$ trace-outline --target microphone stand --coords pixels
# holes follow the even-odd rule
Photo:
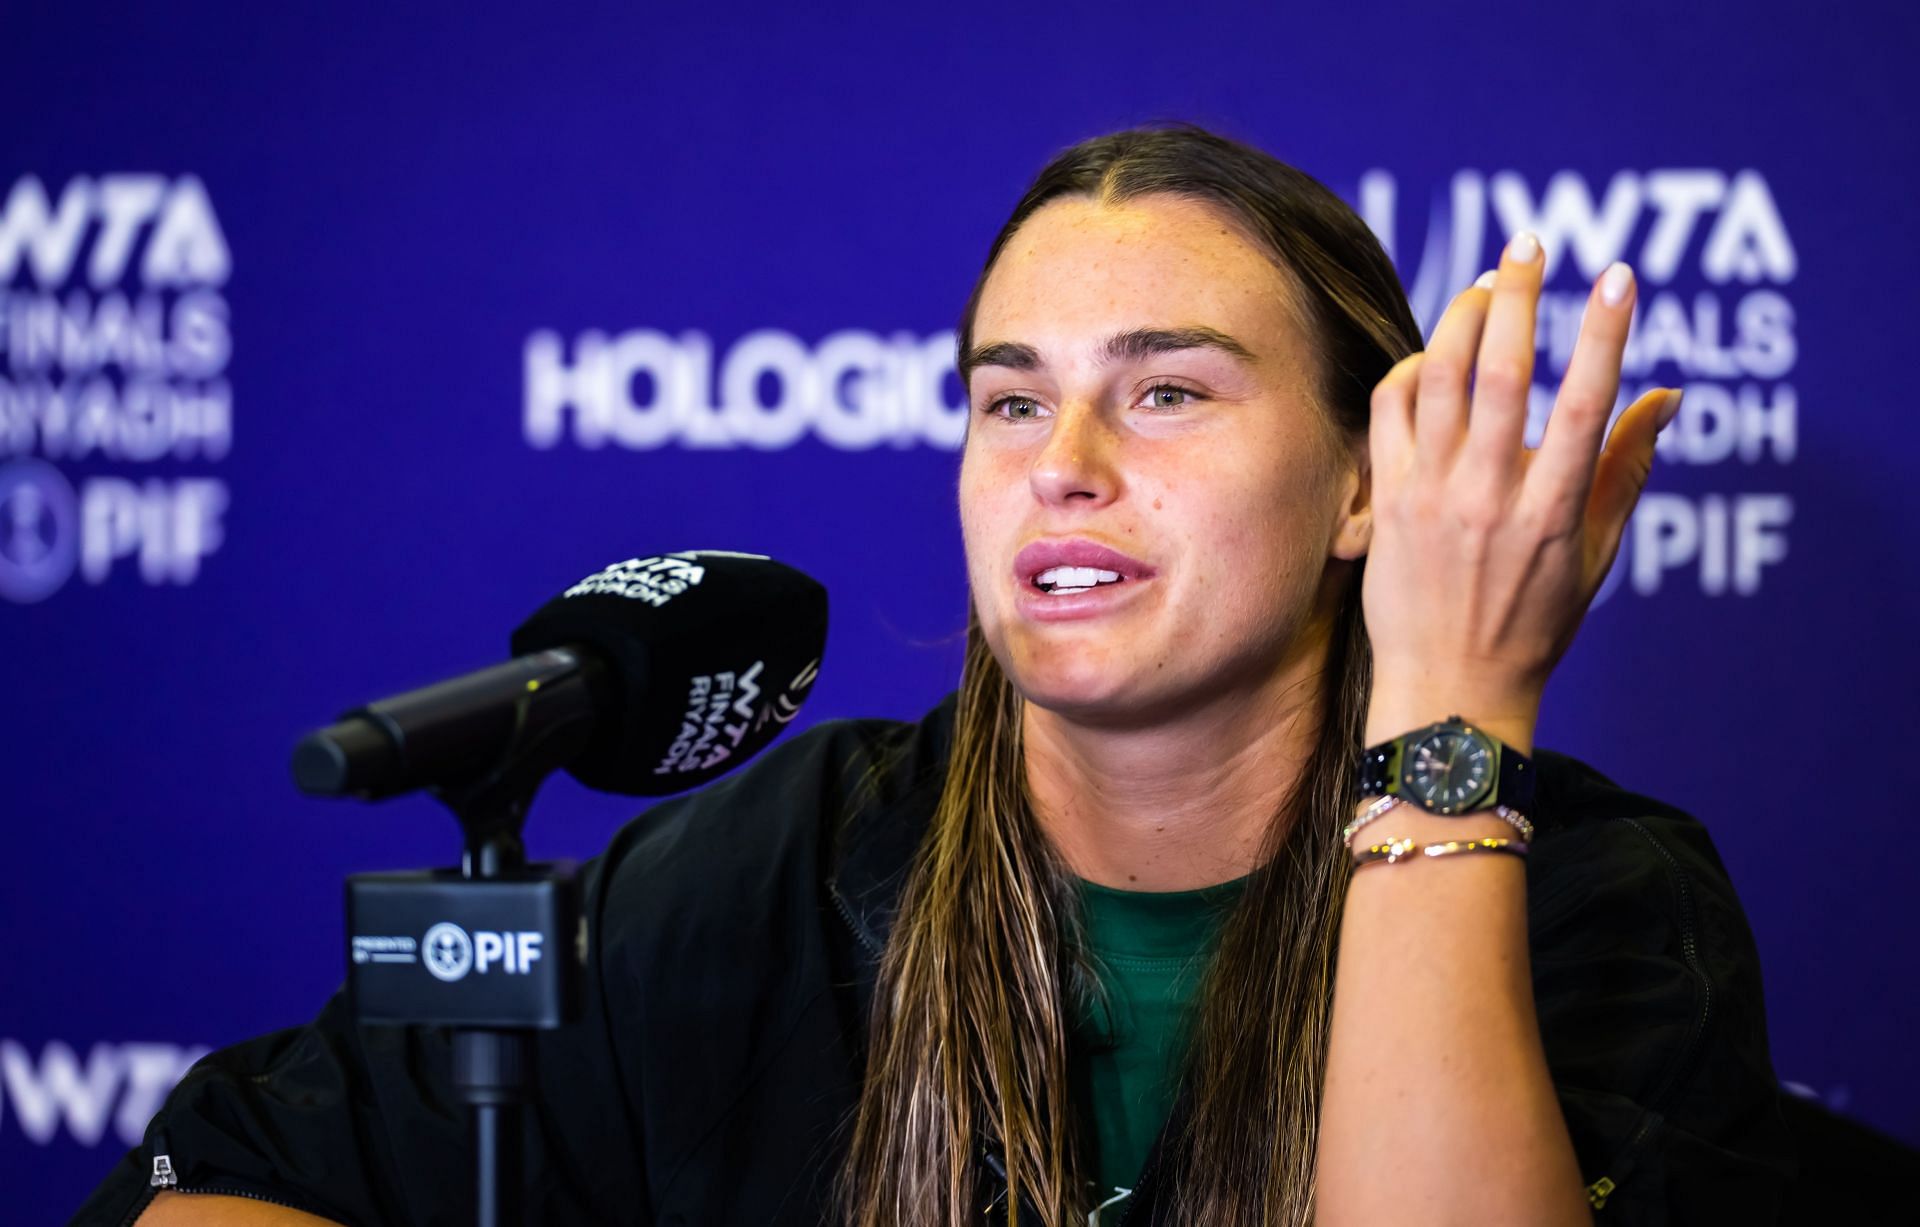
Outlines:
[[[528,1031],[516,1028],[458,1028],[452,1032],[452,1081],[458,1098],[471,1109],[472,1143],[476,1175],[476,1222],[479,1227],[517,1227],[521,1220],[522,1172],[518,1144],[522,1107],[528,1096],[531,1050]],[[476,786],[435,792],[457,815],[466,837],[461,866],[462,877],[471,882],[496,880],[527,867],[520,826],[540,777],[516,791],[491,775]]]
[[[464,845],[459,873],[358,874],[349,880],[349,924],[352,931],[417,932],[432,918],[497,914],[546,932],[552,983],[504,989],[480,1004],[449,1008],[438,995],[455,986],[415,977],[403,984],[356,984],[356,1014],[366,1022],[451,1025],[452,1082],[457,1098],[470,1108],[478,1227],[518,1227],[522,1220],[521,1119],[534,1082],[532,1030],[557,1028],[579,1015],[579,978],[569,970],[582,949],[577,886],[568,867],[528,864],[521,832],[531,801],[544,779],[576,753],[591,724],[586,716],[552,723],[527,737],[534,694],[531,690],[518,706],[514,736],[502,761],[473,780],[437,785],[429,791],[452,811],[463,829]],[[576,673],[534,689],[547,691],[586,682]]]

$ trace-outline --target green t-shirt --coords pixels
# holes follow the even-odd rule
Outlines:
[[[1248,881],[1244,878],[1200,889],[1175,892],[1124,891],[1081,880],[1087,940],[1107,996],[1107,1007],[1077,1012],[1071,1067],[1072,1087],[1081,1119],[1091,1123],[1092,1168],[1106,1193],[1099,1200],[1116,1209],[1123,1203],[1172,1107],[1187,1046],[1190,1010],[1223,921]]]

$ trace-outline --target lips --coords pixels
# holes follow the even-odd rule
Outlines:
[[[1081,567],[1118,573],[1126,581],[1145,579],[1155,574],[1155,568],[1109,547],[1084,539],[1038,540],[1022,548],[1016,555],[1013,567],[1017,584],[1031,591],[1039,591],[1035,580],[1041,573],[1057,567]]]

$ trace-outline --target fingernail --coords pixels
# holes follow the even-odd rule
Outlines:
[[[1490,290],[1494,287],[1496,276],[1496,270],[1488,270],[1482,274],[1472,283],[1477,289]]]
[[[1600,281],[1600,297],[1606,306],[1618,306],[1623,302],[1633,282],[1633,272],[1627,264],[1616,261],[1605,270]]]
[[[1505,254],[1508,259],[1518,263],[1529,263],[1538,256],[1540,248],[1537,238],[1531,230],[1514,235],[1507,246]]]
[[[1680,407],[1684,394],[1683,390],[1677,389],[1670,391],[1657,419],[1656,433],[1666,428],[1674,418]]]

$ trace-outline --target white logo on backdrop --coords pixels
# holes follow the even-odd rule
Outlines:
[[[36,459],[23,459],[0,465],[0,596],[19,603],[37,602],[58,590],[72,573],[79,549],[78,506],[73,487],[54,466]]]
[[[95,1043],[83,1061],[70,1045],[58,1040],[47,1041],[37,1059],[28,1047],[12,1039],[0,1039],[0,1122],[9,1119],[32,1144],[52,1145],[62,1130],[74,1141],[90,1147],[111,1137],[124,1147],[138,1144],[153,1113],[190,1066],[211,1050],[206,1047],[159,1043]]]
[[[1798,399],[1789,378],[1797,358],[1794,309],[1784,290],[1797,274],[1797,253],[1766,179],[1755,170],[1667,169],[1618,172],[1599,185],[1571,169],[1553,172],[1541,189],[1519,172],[1458,171],[1426,212],[1426,231],[1398,257],[1415,314],[1427,331],[1450,299],[1493,263],[1509,234],[1532,228],[1545,247],[1548,279],[1542,298],[1529,442],[1537,443],[1578,333],[1592,281],[1616,258],[1632,263],[1641,285],[1617,409],[1659,385],[1685,388],[1682,411],[1658,444],[1662,462],[1692,466],[1738,465],[1741,473],[1791,464],[1797,451]],[[587,330],[569,342],[553,331],[535,331],[524,344],[523,433],[532,448],[789,448],[808,438],[842,450],[962,444],[968,410],[954,371],[954,336],[839,330],[814,345],[783,331],[755,330],[719,351],[704,333],[637,328],[615,334]],[[1786,559],[1792,498],[1764,488],[1694,496],[1655,491],[1644,497],[1599,601],[1621,588],[1651,596],[1686,574],[1708,595],[1756,593],[1767,569]],[[1399,186],[1393,173],[1375,169],[1360,178],[1356,208],[1393,256],[1399,247]]]
[[[612,444],[637,451],[673,445],[702,449],[785,449],[811,435],[831,447],[856,451],[883,445],[958,448],[964,436],[968,408],[954,372],[954,336],[950,331],[923,338],[905,332],[886,337],[859,329],[836,332],[812,346],[786,331],[760,330],[742,337],[717,357],[708,336],[693,330],[675,336],[641,327],[613,336],[590,330],[568,345],[555,332],[538,331],[525,342],[523,431],[529,445],[546,450],[566,441],[589,450]]]
[[[140,467],[161,462],[217,462],[229,454],[232,432],[232,393],[224,376],[232,350],[228,305],[220,290],[231,272],[230,252],[203,185],[193,177],[121,174],[69,180],[54,199],[35,175],[15,180],[0,210],[0,462],[0,526],[0,597],[17,603],[45,599],[63,587],[77,569],[87,584],[101,584],[127,564],[149,585],[188,584],[221,542],[229,492],[224,481],[206,476],[139,477]],[[56,465],[103,462],[126,470],[70,479]]]

